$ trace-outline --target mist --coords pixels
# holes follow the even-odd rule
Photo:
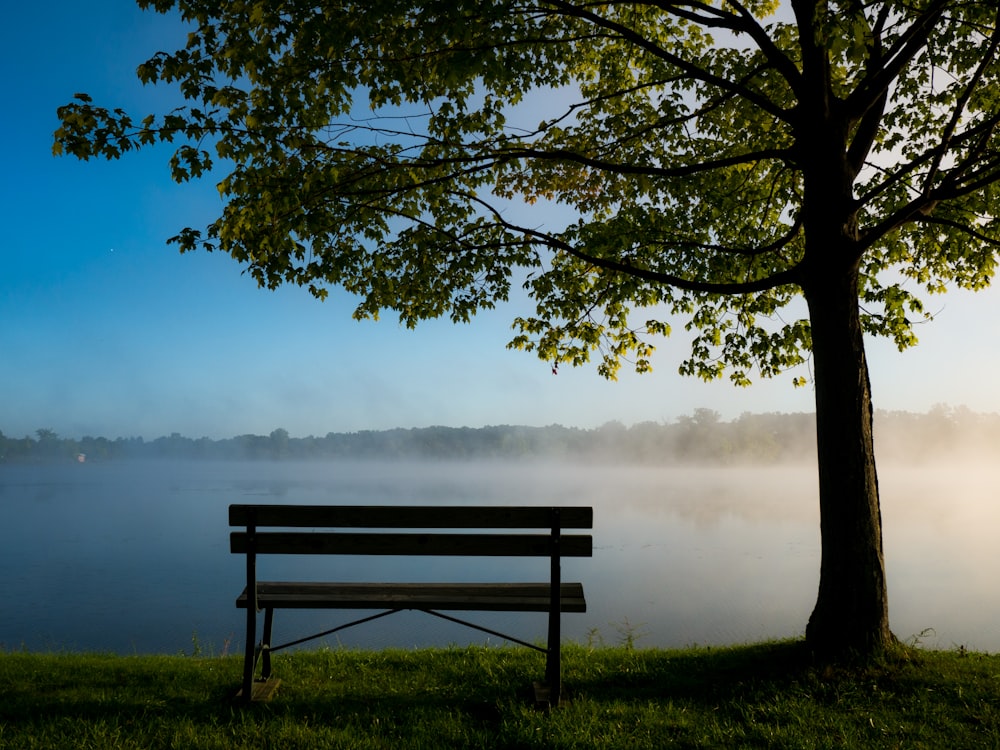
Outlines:
[[[188,649],[194,632],[207,651],[237,650],[241,619],[232,602],[242,585],[243,565],[228,550],[227,506],[231,503],[502,504],[593,505],[595,557],[564,561],[564,576],[585,583],[589,612],[564,618],[565,637],[581,642],[617,642],[625,628],[640,646],[712,645],[801,636],[817,593],[820,543],[817,478],[809,462],[762,465],[662,465],[536,457],[517,460],[498,458],[437,459],[129,460],[0,464],[0,497],[9,518],[0,555],[12,605],[0,627],[0,644],[6,647],[172,653]],[[898,637],[934,646],[1000,651],[1000,606],[993,579],[1000,557],[994,538],[1000,512],[994,488],[1000,484],[1000,468],[967,460],[957,463],[887,463],[880,473],[891,626]],[[262,577],[289,575],[324,580],[456,576],[532,580],[543,571],[487,560],[476,566],[446,561],[428,569],[388,557],[384,570],[369,560],[262,562]],[[369,628],[346,631],[328,646],[371,647],[481,643],[482,635],[408,614]],[[544,622],[515,614],[487,624],[531,639],[544,634]],[[294,633],[329,624],[322,613],[296,613],[288,625]]]

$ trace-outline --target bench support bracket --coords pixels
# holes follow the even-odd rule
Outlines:
[[[270,645],[274,608],[265,608],[263,640],[254,648],[254,656],[244,674],[244,687],[237,696],[249,701],[265,701],[270,699],[281,680],[271,677],[271,653],[313,640],[408,609],[418,611],[486,633],[534,650],[546,655],[546,682],[533,682],[536,706],[548,708],[553,705],[551,699],[559,700],[559,690],[552,691],[551,675],[559,675],[560,659],[560,644],[558,640],[544,647],[481,625],[430,609],[412,608],[395,608],[362,618],[307,636],[274,646]],[[253,678],[258,660],[261,664],[261,677],[258,681]],[[253,643],[255,634],[248,631],[248,643]]]

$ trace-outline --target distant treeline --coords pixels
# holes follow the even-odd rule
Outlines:
[[[397,459],[514,459],[535,458],[603,461],[644,464],[770,464],[808,462],[815,458],[815,416],[807,413],[744,414],[729,422],[711,409],[698,409],[671,422],[645,422],[630,426],[614,421],[592,429],[565,427],[490,426],[478,428],[432,427],[328,434],[324,436],[291,437],[285,429],[277,428],[268,435],[242,435],[227,439],[191,438],[176,433],[148,441],[138,437],[108,439],[103,437],[63,438],[51,429],[37,429],[35,436],[15,438],[0,433],[0,463],[125,460],[130,459],[248,460]],[[906,461],[991,457],[1000,449],[1000,415],[975,413],[965,408],[937,407],[924,414],[878,411],[875,416],[876,449],[879,459]]]

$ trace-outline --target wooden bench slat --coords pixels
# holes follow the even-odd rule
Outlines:
[[[271,582],[259,581],[257,585],[258,607],[265,608],[392,609],[417,609],[547,612],[550,604],[550,586],[546,583],[476,583],[462,584],[440,583],[391,583]],[[564,612],[586,612],[586,604],[581,583],[564,583],[560,585],[561,602],[560,609]],[[247,594],[245,589],[236,601],[237,608],[247,607]]]
[[[529,506],[367,506],[349,505],[337,506],[281,505],[260,505],[234,504],[229,507],[229,522],[231,526],[246,526],[252,524],[269,527],[388,528],[550,528],[552,524],[552,508]],[[569,529],[593,528],[593,511],[591,507],[570,506],[558,508],[559,527]]]
[[[255,551],[259,554],[285,554],[447,556],[551,556],[553,549],[550,534],[475,534],[310,532],[257,532],[255,536]],[[592,536],[575,534],[560,536],[559,553],[561,557],[592,557]],[[244,553],[249,550],[248,532],[231,532],[231,552]]]

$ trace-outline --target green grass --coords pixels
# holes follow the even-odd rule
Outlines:
[[[871,667],[825,667],[813,662],[798,643],[786,642],[724,648],[672,650],[569,646],[564,654],[564,684],[569,704],[548,714],[531,707],[530,683],[542,670],[542,656],[526,649],[472,647],[405,651],[320,650],[275,655],[275,674],[284,681],[272,702],[243,707],[231,700],[242,671],[239,658],[0,653],[0,748],[179,748],[303,748],[713,748],[1000,748],[1000,655],[899,648]]]

